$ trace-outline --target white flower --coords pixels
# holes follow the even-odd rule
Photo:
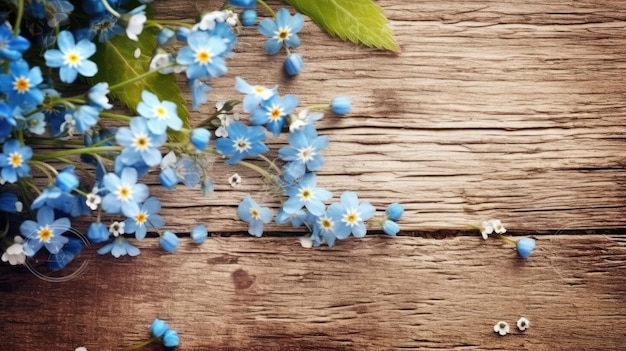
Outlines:
[[[483,221],[480,228],[482,236],[484,240],[487,240],[488,236],[489,235],[493,233],[494,229],[490,221]]]
[[[242,180],[240,176],[236,173],[235,173],[228,178],[228,182],[230,183],[231,187],[235,188],[236,187],[240,184]]]
[[[237,25],[238,21],[238,14],[230,10],[225,10],[227,16],[226,21],[231,27],[233,27]]]
[[[216,22],[223,22],[227,20],[229,15],[226,11],[215,11],[204,14],[199,22],[192,27],[192,31],[196,31],[200,30],[203,31],[212,30],[215,28]]]
[[[520,317],[517,322],[517,327],[520,331],[524,331],[529,328],[530,323],[528,319],[524,317]]]
[[[1,259],[4,262],[8,262],[12,265],[18,265],[16,264],[24,265],[26,258],[26,256],[23,250],[23,238],[19,236],[14,236],[14,243],[6,249],[6,251],[2,254]]]
[[[289,126],[289,131],[292,133],[297,130],[299,130],[303,128],[303,127],[307,125],[307,118],[308,112],[309,111],[305,110],[300,111],[297,115],[293,114],[290,115],[291,119],[291,122]]]
[[[143,26],[147,19],[146,15],[143,13],[139,13],[131,16],[128,22],[126,29],[126,34],[131,40],[138,41],[138,35],[140,35],[143,30]]]
[[[87,351],[87,350],[86,348],[81,346],[81,347],[76,348],[75,351]]]
[[[88,207],[92,210],[96,210],[101,202],[102,201],[101,197],[97,194],[97,188],[93,188],[92,192],[87,195],[86,198],[86,203]]]
[[[311,248],[313,245],[312,236],[308,235],[306,236],[302,236],[298,238],[302,247],[307,248]]]
[[[23,203],[21,201],[17,201],[15,204],[15,208],[17,213],[21,213],[23,209]]]
[[[124,231],[125,223],[123,222],[118,222],[116,221],[112,223],[109,228],[109,232],[114,236],[117,237],[125,233]]]
[[[160,164],[160,168],[163,170],[172,167],[174,167],[177,161],[176,154],[172,151],[171,151],[163,157]]]
[[[500,220],[494,219],[490,220],[490,223],[493,228],[494,231],[499,234],[503,234],[506,233],[506,230],[502,224]]]
[[[498,321],[494,326],[494,332],[498,333],[499,335],[504,336],[508,333],[510,329],[508,323],[504,321]]]

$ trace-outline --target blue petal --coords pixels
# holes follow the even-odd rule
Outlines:
[[[265,36],[270,37],[270,38],[274,36],[274,34],[277,30],[277,28],[276,23],[272,20],[268,18],[266,18],[261,21],[258,26],[259,32]]]

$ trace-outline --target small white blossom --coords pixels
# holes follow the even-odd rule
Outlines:
[[[502,224],[500,220],[494,219],[493,218],[490,222],[491,225],[496,233],[501,234],[507,233],[506,232],[506,230]]]
[[[133,55],[135,59],[136,58],[139,58],[141,54],[141,50],[140,48],[136,48]]]
[[[517,322],[517,327],[520,331],[524,331],[529,328],[530,323],[528,319],[524,317],[520,317]]]
[[[109,228],[109,232],[114,236],[117,237],[125,233],[124,230],[125,225],[124,222],[118,222],[116,221],[112,223]]]
[[[87,350],[86,348],[81,346],[81,347],[76,348],[75,351],[87,351]]]
[[[484,240],[487,240],[488,236],[489,235],[493,233],[494,229],[490,222],[491,221],[483,221],[480,228],[481,234]]]
[[[235,188],[236,187],[240,184],[242,180],[240,176],[236,173],[235,173],[228,178],[228,182],[230,183],[231,187]]]
[[[216,22],[226,22],[230,14],[225,11],[211,11],[213,12],[206,13],[202,16],[201,20],[192,27],[192,31],[196,31],[200,30],[203,31],[212,30],[215,28]]]
[[[302,247],[307,248],[311,248],[313,245],[313,241],[311,236],[309,235],[305,236],[302,236],[298,238]]]
[[[143,13],[137,13],[139,14],[132,15],[129,20],[126,29],[126,34],[131,40],[138,41],[138,36],[142,33],[144,25],[147,19],[146,15]]]
[[[24,265],[26,258],[26,256],[23,250],[23,238],[19,236],[14,236],[14,243],[6,249],[6,251],[2,254],[1,259],[4,262],[8,262],[12,265]]]
[[[88,207],[92,210],[96,210],[101,202],[102,201],[101,196],[97,195],[98,189],[94,187],[91,193],[87,194],[86,199],[86,203]]]
[[[163,157],[160,164],[160,168],[163,170],[172,167],[174,167],[177,161],[176,154],[172,151],[169,152],[169,153],[164,156]]]
[[[21,201],[17,201],[15,204],[15,208],[17,213],[21,213],[23,209],[23,203]]]
[[[502,336],[504,336],[509,333],[510,328],[509,327],[508,323],[504,321],[500,321],[496,323],[493,328],[495,332]]]

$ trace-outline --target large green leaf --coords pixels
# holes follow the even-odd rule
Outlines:
[[[123,35],[118,36],[98,46],[96,54],[91,58],[99,67],[98,73],[89,81],[96,82],[108,82],[110,86],[126,81],[149,71],[149,65],[156,48],[155,29],[146,27],[136,42]],[[179,87],[173,74],[165,74],[156,73],[136,82],[126,85],[119,89],[111,91],[111,95],[134,112],[141,99],[142,90],[149,90],[163,100],[173,101],[178,107],[178,115],[183,121],[184,126],[188,128],[190,117],[186,104]],[[182,135],[178,133],[172,133],[173,139],[180,141]],[[140,55],[136,59],[135,52],[139,47]]]
[[[381,8],[371,0],[283,0],[293,6],[299,11],[308,16],[331,35],[335,35],[344,40],[349,40],[355,43],[362,43],[369,46],[398,52],[399,48],[395,40],[387,19],[383,14]]]

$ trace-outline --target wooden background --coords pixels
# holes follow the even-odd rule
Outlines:
[[[214,164],[216,194],[202,198],[198,191],[180,187],[170,193],[155,185],[150,190],[161,197],[168,226],[183,238],[195,224],[206,224],[213,237],[199,247],[185,237],[175,254],[165,254],[153,238],[141,241],[142,254],[135,258],[100,257],[89,247],[82,257],[90,262],[84,274],[66,283],[42,282],[24,269],[0,266],[0,328],[4,333],[1,350],[73,350],[80,345],[92,350],[118,350],[147,338],[149,325],[156,316],[166,320],[181,336],[181,350],[398,350],[402,349],[515,350],[621,350],[626,340],[626,203],[624,141],[626,134],[626,3],[618,1],[421,1],[379,0],[402,49],[397,55],[348,44],[329,37],[308,20],[300,35],[305,69],[295,80],[281,74],[282,55],[265,56],[260,35],[252,27],[243,30],[227,76],[214,81],[211,102],[239,96],[232,87],[237,74],[256,84],[279,85],[280,94],[298,93],[303,106],[326,102],[340,94],[353,98],[353,114],[343,117],[328,115],[319,123],[320,132],[331,139],[317,183],[338,195],[350,189],[382,211],[389,202],[398,201],[406,207],[399,238],[375,234],[363,240],[349,239],[332,248],[302,249],[292,228],[269,226],[267,237],[256,239],[245,234],[246,225],[236,219],[235,207],[248,191],[263,205],[276,205],[268,186],[246,169]],[[518,259],[512,246],[499,240],[484,241],[466,225],[491,218],[500,218],[512,235],[529,235],[537,239],[537,248],[529,260]],[[216,8],[218,1],[156,1],[159,16],[172,19],[193,18],[197,11]],[[499,320],[507,320],[513,329],[511,334],[500,338],[491,328]],[[243,177],[243,184],[233,191],[225,180],[236,171]],[[521,315],[530,319],[531,328],[522,334],[513,325]],[[212,109],[208,105],[193,114],[198,121]],[[274,151],[286,142],[277,138],[271,143]]]

